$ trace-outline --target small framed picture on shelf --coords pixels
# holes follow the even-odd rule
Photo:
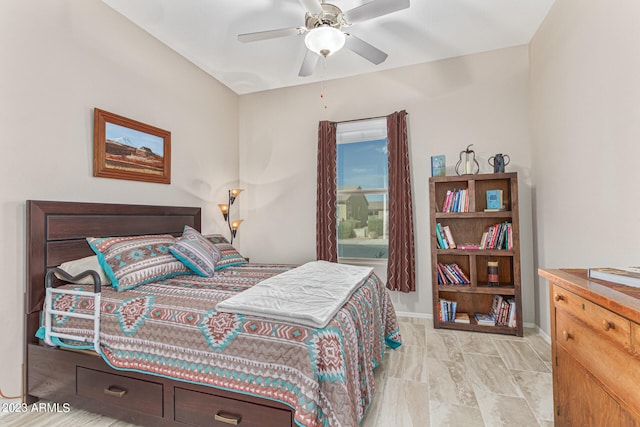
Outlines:
[[[431,156],[431,171],[432,177],[441,176],[446,176],[446,160],[445,155],[438,155],[434,156]]]

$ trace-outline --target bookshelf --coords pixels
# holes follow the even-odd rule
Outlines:
[[[506,173],[435,177],[429,178],[430,202],[430,234],[434,327],[523,336],[522,317],[520,253],[517,172]],[[516,312],[509,327],[508,317],[502,319],[504,324],[493,325],[477,324],[475,313],[491,313],[495,296],[501,296],[503,300],[511,302],[509,309]],[[440,320],[441,300],[456,301],[456,311],[469,313],[469,324]],[[491,195],[491,203],[495,203],[495,192],[489,190],[499,190],[504,208],[500,210],[487,210],[487,190]],[[450,265],[452,270],[460,268],[470,283],[456,284],[454,272],[443,272],[443,265]],[[446,209],[448,193],[459,194],[458,209]],[[490,282],[495,282],[496,277],[489,277],[488,262],[498,263],[497,285],[490,286]],[[492,244],[481,245],[484,233],[493,228],[496,234]],[[446,229],[453,238],[456,246],[444,242],[440,230]]]

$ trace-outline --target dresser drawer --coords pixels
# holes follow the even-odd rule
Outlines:
[[[90,398],[97,401],[127,409],[161,417],[163,416],[163,388],[162,384],[141,380],[85,368],[78,366],[76,370],[76,391],[78,395]]]
[[[556,311],[556,345],[561,347],[565,350],[579,363],[619,401],[625,404],[636,412],[640,409],[640,382],[640,359],[632,354],[630,350],[615,347],[601,335],[593,333],[591,328],[580,322],[576,322],[574,318],[565,312]]]
[[[204,393],[187,390],[176,387],[174,391],[175,403],[175,421],[181,422],[195,426],[227,427],[231,425],[238,425],[244,427],[292,427],[292,411],[242,401],[213,394]]]
[[[628,320],[616,314],[566,290],[554,284],[553,289],[553,301],[555,308],[569,313],[582,321],[592,329],[594,333],[598,334],[628,350],[632,350],[631,341],[631,322]],[[557,339],[562,339],[559,335]]]
[[[636,355],[640,355],[640,325],[637,324],[633,322],[632,321],[631,326],[632,344],[633,350]]]

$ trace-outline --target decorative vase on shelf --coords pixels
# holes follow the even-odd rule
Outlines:
[[[494,168],[494,173],[505,173],[505,166],[509,164],[510,160],[509,156],[505,154],[498,153],[488,159],[488,163]]]
[[[457,174],[460,175],[478,174],[479,170],[479,164],[475,158],[475,152],[469,148],[474,144],[469,144],[465,151],[460,152],[460,156],[459,160],[456,165],[455,169]]]

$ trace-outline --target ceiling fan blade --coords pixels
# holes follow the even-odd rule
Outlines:
[[[304,27],[293,27],[295,28],[290,28],[271,30],[264,31],[251,33],[247,33],[238,35],[238,40],[242,42],[251,42],[270,39],[303,34],[308,30]]]
[[[408,8],[410,5],[410,0],[374,0],[354,8],[344,13],[349,23],[354,23],[363,21],[374,18],[391,13]]]
[[[314,71],[318,61],[319,57],[320,56],[307,49],[302,65],[299,72],[299,77],[306,77],[311,75]]]
[[[300,1],[305,8],[309,13],[314,14],[322,13],[323,11],[319,1],[317,0],[300,0]]]
[[[385,61],[388,56],[389,55],[368,43],[349,33],[346,33],[347,37],[346,36],[345,47],[346,47],[362,57],[366,59],[376,65],[377,65]]]

